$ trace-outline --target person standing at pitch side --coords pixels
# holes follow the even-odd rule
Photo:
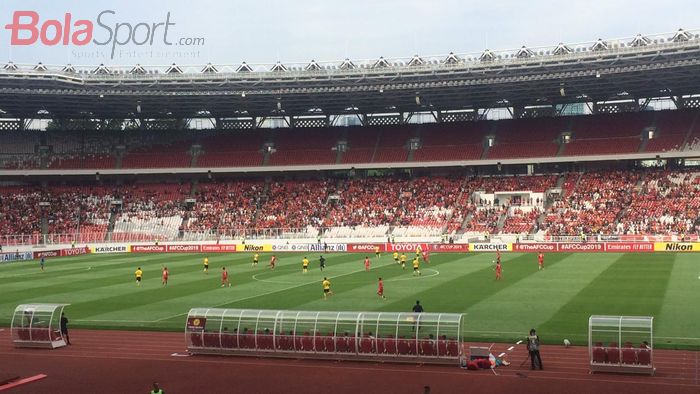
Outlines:
[[[543,366],[539,351],[540,340],[537,334],[535,329],[531,329],[528,337],[527,338],[527,349],[528,349],[531,362],[531,368],[533,371],[536,367],[536,365],[539,365],[539,369],[542,370]]]

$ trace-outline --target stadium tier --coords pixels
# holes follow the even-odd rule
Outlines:
[[[329,177],[321,180],[265,179],[212,180],[200,183],[138,183],[106,186],[84,185],[7,186],[0,188],[0,227],[3,244],[39,243],[42,239],[88,241],[235,239],[259,232],[294,237],[407,237],[418,236],[459,238],[492,234],[517,234],[526,237],[590,234],[694,234],[700,227],[700,171],[649,169],[645,170],[595,170],[560,174],[521,176],[480,176],[468,175],[393,177],[370,177],[351,179]]]
[[[699,150],[700,144],[700,129],[697,110],[675,110],[632,113],[491,121],[357,127],[332,127],[221,132],[195,131],[127,133],[118,131],[93,133],[87,131],[62,133],[54,130],[44,137],[39,132],[0,133],[0,169],[106,169],[195,168],[341,165],[394,163],[559,158],[564,161],[583,156],[614,156],[625,154]]]

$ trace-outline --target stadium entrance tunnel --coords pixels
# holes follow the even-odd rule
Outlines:
[[[185,329],[187,350],[193,354],[239,355],[321,359],[408,362],[439,364],[458,364],[463,354],[462,337],[463,315],[450,313],[354,312],[261,310],[194,308],[189,311]]]

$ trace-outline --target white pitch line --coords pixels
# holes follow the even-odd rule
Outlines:
[[[441,273],[439,271],[434,269],[427,268],[422,271],[433,271],[434,273],[430,275],[421,276],[415,277],[417,276],[413,276],[405,278],[390,278],[386,279],[386,282],[402,281],[407,280],[411,280],[425,278],[436,276],[437,276]]]
[[[469,330],[465,330],[462,332],[469,333],[484,334],[485,337],[487,333],[488,334],[501,336],[504,335],[527,335],[522,332],[502,331],[485,331]],[[674,337],[658,336],[654,336],[653,339],[660,339],[683,340],[700,340],[700,337]],[[586,336],[586,334],[574,334],[580,336]],[[516,344],[522,343],[524,341],[518,341]],[[565,334],[555,333],[560,336]]]
[[[74,319],[74,321],[79,322],[96,322],[127,323],[151,323],[154,321],[144,321],[126,320],[106,319],[105,320],[87,319]]]
[[[233,300],[230,300],[226,302],[209,307],[210,308],[216,308],[225,305],[237,302],[244,301],[255,298],[268,295],[277,293],[288,290],[305,286],[306,286],[315,282],[308,282],[304,283],[279,289],[264,293],[257,294]],[[186,312],[169,316],[159,319],[150,322],[155,323],[181,316],[187,315],[190,312]],[[358,269],[360,270],[352,271],[347,273],[329,277],[331,279],[337,278],[357,273],[364,272],[366,269]],[[382,265],[382,266],[386,266],[391,265],[391,263]],[[380,266],[376,266],[370,269],[378,268]],[[255,279],[259,281],[263,280]]]

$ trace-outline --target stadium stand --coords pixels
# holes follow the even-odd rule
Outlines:
[[[658,234],[669,233],[686,234],[697,232],[698,213],[700,209],[700,172],[654,170],[645,174],[642,186],[634,190],[630,205],[626,208],[616,227],[616,232],[620,234]]]
[[[573,234],[610,234],[614,232],[616,219],[623,209],[631,203],[631,190],[640,178],[640,173],[636,171],[603,170],[581,174],[577,182],[572,179],[576,176],[571,173],[565,183],[563,196],[553,203],[546,216],[544,232],[552,235]]]
[[[481,121],[483,122],[477,122],[450,124],[430,124],[420,126],[421,144],[421,148],[416,151],[414,155],[414,160],[419,162],[426,161],[465,160],[477,160],[481,158],[483,151],[484,138],[492,126],[492,122]]]

